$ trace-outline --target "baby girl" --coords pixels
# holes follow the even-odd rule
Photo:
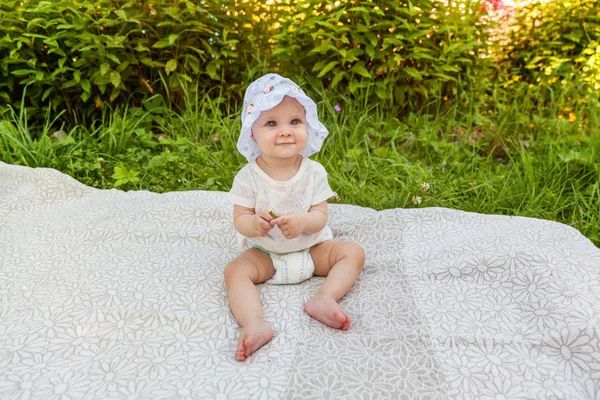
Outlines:
[[[273,331],[264,319],[257,284],[293,284],[308,279],[314,275],[327,277],[318,291],[304,306],[307,314],[331,327],[346,330],[350,328],[351,318],[343,312],[338,302],[354,284],[364,265],[364,250],[358,244],[334,241],[331,229],[327,225],[327,199],[335,195],[328,183],[326,171],[322,165],[307,157],[319,151],[328,131],[318,119],[316,105],[295,82],[275,74],[268,74],[251,83],[245,94],[241,131],[237,147],[249,162],[237,174],[232,185],[231,194],[234,205],[234,225],[240,236],[243,252],[226,266],[224,273],[230,307],[242,329],[235,356],[241,362],[272,339]]]

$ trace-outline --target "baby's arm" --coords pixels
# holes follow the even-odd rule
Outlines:
[[[244,236],[249,237],[266,236],[273,227],[269,222],[273,219],[264,209],[257,214],[256,215],[254,209],[244,207],[234,204],[234,225],[237,231]]]
[[[314,205],[309,209],[308,214],[305,220],[305,226],[303,232],[307,234],[312,234],[316,233],[320,231],[326,226],[328,217],[327,208],[327,201],[320,202],[322,203]]]

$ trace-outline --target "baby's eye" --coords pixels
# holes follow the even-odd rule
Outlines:
[[[301,122],[300,121],[299,119],[295,119],[291,121],[291,124],[293,125],[297,125]]]
[[[276,122],[274,121],[268,121],[267,124],[269,127],[274,127],[276,126]]]

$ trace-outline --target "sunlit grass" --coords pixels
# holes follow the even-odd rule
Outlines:
[[[466,98],[454,104],[432,102],[427,108],[405,115],[377,104],[366,104],[359,99],[325,91],[322,87],[310,87],[306,90],[317,101],[321,119],[331,132],[321,151],[313,157],[328,169],[331,185],[343,202],[377,209],[439,206],[483,213],[527,216],[558,221],[573,226],[600,246],[598,205],[600,198],[600,111],[596,98],[572,100],[578,94],[576,85],[569,91],[543,91],[524,84],[516,84],[508,91],[499,86],[484,99]],[[186,94],[187,107],[181,110],[168,109],[159,97],[151,98],[140,108],[106,110],[99,121],[67,129],[60,140],[51,136],[61,126],[48,114],[44,126],[28,126],[26,116],[8,110],[0,114],[0,160],[15,164],[56,168],[89,185],[100,188],[112,188],[119,179],[122,189],[145,189],[160,192],[179,190],[229,190],[234,174],[247,162],[235,148],[240,126],[239,109],[233,100],[226,101],[220,92],[198,93],[191,89]],[[426,192],[422,187],[423,183],[430,184]],[[417,195],[421,204],[412,204]],[[127,182],[127,175],[137,178]]]

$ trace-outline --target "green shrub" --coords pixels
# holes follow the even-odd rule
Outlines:
[[[124,1],[102,0],[97,1],[65,0],[60,1],[2,0],[0,4],[0,29],[4,34],[0,39],[0,102],[18,107],[26,90],[26,105],[42,110],[51,102],[54,110],[66,110],[71,119],[76,121],[79,114],[102,107],[106,103],[129,103],[134,105],[153,93],[162,93],[165,98],[176,101],[183,83],[199,79],[205,82],[222,81],[231,75],[227,67],[237,59],[235,48],[238,41],[228,34],[228,16],[225,9],[215,2],[212,6],[198,6],[187,0]]]
[[[401,2],[393,0],[363,1],[329,1],[305,0],[297,4],[297,14],[283,23],[282,32],[275,36],[276,46],[273,55],[284,71],[304,72],[326,81],[331,89],[341,86],[353,93],[360,89],[366,89],[374,81],[374,98],[402,105],[407,104],[417,106],[430,97],[456,96],[472,85],[485,85],[484,74],[491,61],[485,56],[488,52],[488,30],[484,18],[487,14],[479,1],[455,2],[444,3],[419,0]]]
[[[381,102],[391,110],[406,112],[427,107],[482,101],[492,84],[490,78],[503,81],[508,70],[508,83],[523,80],[536,84],[550,84],[576,75],[592,89],[600,86],[600,60],[598,0],[577,0],[573,3],[534,3],[522,9],[514,20],[508,43],[497,49],[491,42],[491,29],[497,24],[489,17],[485,0],[448,2],[419,0],[402,2],[391,0],[358,1],[352,0],[261,2],[207,0],[202,2],[183,0],[67,0],[34,2],[30,0],[0,0],[0,97],[0,109],[7,105],[17,109],[23,104],[29,108],[28,118],[42,120],[50,103],[54,116],[60,113],[73,124],[97,119],[101,108],[123,105],[138,107],[151,96],[167,107],[188,105],[183,94],[185,87],[196,86],[202,91],[213,89],[215,98],[239,100],[247,84],[261,73],[273,71],[305,81],[317,88],[322,80],[326,89],[353,96],[368,105]],[[499,79],[490,75],[494,61],[499,61]]]
[[[0,28],[5,34],[0,40],[0,105],[12,104],[17,109],[26,90],[26,105],[32,107],[30,116],[52,103],[53,111],[64,110],[72,121],[78,121],[107,103],[137,105],[145,98],[158,93],[164,97],[167,105],[181,104],[182,86],[192,82],[206,88],[214,86],[240,97],[246,85],[260,73],[269,70],[295,76],[305,73],[317,79],[325,78],[329,88],[341,87],[353,93],[368,86],[368,81],[375,81],[374,98],[402,104],[408,101],[416,104],[430,97],[453,96],[479,79],[489,63],[478,56],[486,52],[487,32],[479,2],[468,2],[464,8],[421,0],[404,3],[388,0],[372,2],[339,1],[323,3],[312,0],[296,3],[263,3],[204,1],[199,6],[188,0],[128,1],[103,0],[95,1],[69,0],[33,2],[29,0],[0,0]]]
[[[583,82],[586,90],[596,94],[600,89],[600,0],[574,0],[567,2],[554,1],[548,2],[536,1],[518,8],[514,19],[511,24],[507,44],[502,55],[505,67],[500,73],[509,73],[509,80],[516,81],[520,80],[535,84],[552,85],[556,83],[567,84],[577,77],[579,82]]]

